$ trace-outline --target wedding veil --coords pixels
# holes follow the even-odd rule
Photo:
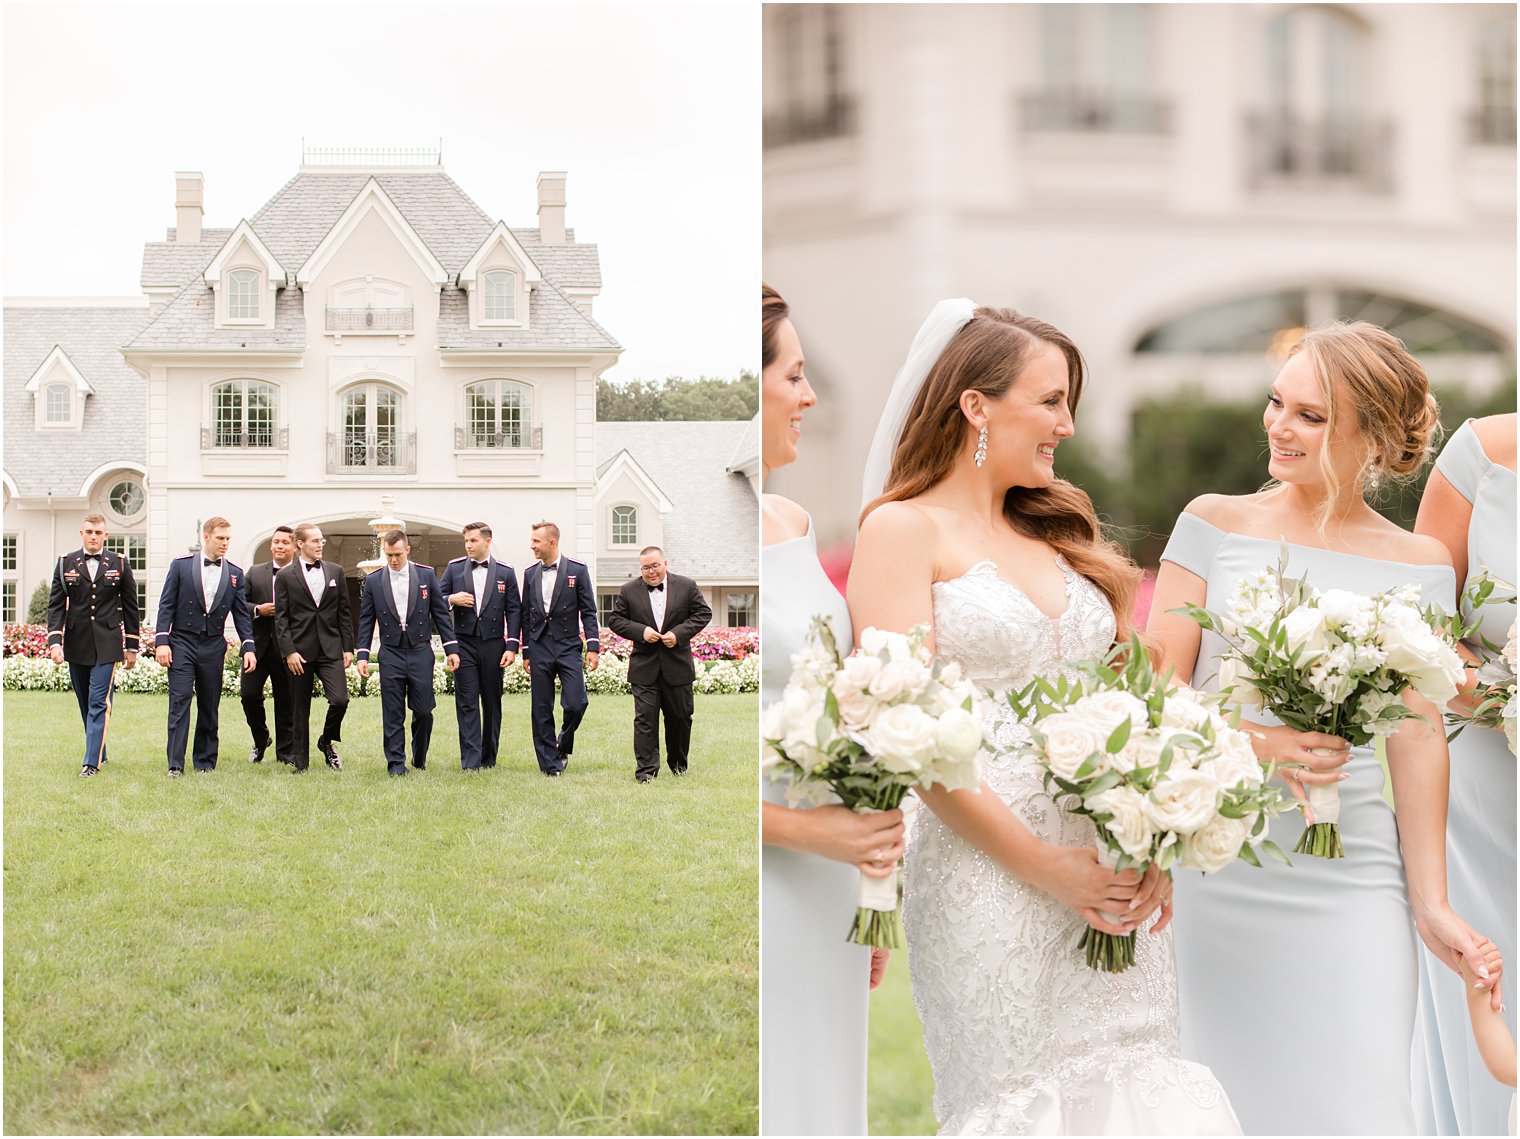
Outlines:
[[[951,340],[971,319],[978,305],[966,298],[941,300],[932,310],[915,336],[904,363],[898,372],[880,417],[864,468],[861,509],[881,495],[890,471],[893,457],[910,409],[926,377]]]

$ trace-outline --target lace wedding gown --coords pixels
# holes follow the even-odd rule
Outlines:
[[[1089,968],[1077,946],[1085,924],[1075,912],[996,865],[988,856],[956,835],[928,809],[915,822],[906,857],[904,909],[913,989],[935,1078],[934,1108],[943,1134],[1240,1134],[1230,1103],[1208,1068],[1179,1058],[1178,995],[1170,931],[1137,933],[1136,964],[1114,976]],[[1098,589],[1063,563],[1068,607],[1057,621],[1048,617],[986,561],[955,580],[933,584],[936,651],[992,696],[987,715],[999,753],[983,752],[984,781],[1041,840],[1062,845],[1091,847],[1095,838],[1090,821],[1063,811],[1047,793],[1035,761],[1000,753],[1029,737],[1000,696],[1063,659],[1100,657],[1114,641],[1112,608]],[[1242,1034],[1251,1033],[1251,1012],[1242,1009]]]

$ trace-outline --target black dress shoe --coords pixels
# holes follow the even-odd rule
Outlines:
[[[272,740],[267,737],[263,743],[254,745],[250,753],[249,760],[252,763],[258,763],[262,761],[268,748],[272,745]]]
[[[419,770],[425,770],[425,762],[419,762],[413,759],[411,766]]]
[[[83,778],[94,777],[97,773],[97,768],[86,765],[84,765],[80,773],[80,777]]]
[[[678,768],[671,768],[672,774],[676,776],[684,776],[687,771],[687,767],[683,766]]]
[[[543,772],[543,774],[548,777],[560,777],[560,771],[555,769],[551,769]]]
[[[173,778],[179,778],[183,776],[183,770],[175,768],[170,768],[168,771],[168,777]]]
[[[640,784],[647,784],[653,782],[654,776],[642,774],[636,776],[636,781]]]
[[[393,778],[406,776],[408,774],[407,769],[403,768],[398,770],[392,770],[388,771],[388,775]]]
[[[328,766],[338,771],[342,770],[341,760],[332,741],[323,738],[318,740],[318,749],[324,756]]]

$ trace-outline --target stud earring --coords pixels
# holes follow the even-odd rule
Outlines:
[[[1368,489],[1374,492],[1378,489],[1380,480],[1378,469],[1374,466],[1367,477],[1366,484]]]
[[[978,432],[977,447],[974,458],[976,468],[984,467],[987,455],[987,441],[988,435],[987,428],[984,423]]]

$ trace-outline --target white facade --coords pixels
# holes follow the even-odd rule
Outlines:
[[[48,310],[23,302],[6,307],[5,579],[23,617],[27,597],[58,554],[76,547],[79,518],[126,477],[139,489],[130,517],[105,509],[112,534],[130,532],[146,568],[148,621],[168,562],[200,544],[200,522],[216,514],[233,522],[232,558],[246,565],[264,558],[275,525],[318,522],[357,590],[358,562],[374,553],[371,518],[394,514],[411,534],[414,560],[439,566],[462,553],[462,524],[485,520],[495,531],[494,556],[524,569],[532,523],[556,521],[565,552],[595,566],[595,387],[622,350],[591,314],[601,284],[596,251],[564,227],[564,173],[540,175],[540,229],[513,229],[486,216],[438,167],[304,167],[257,215],[229,229],[202,228],[200,175],[176,174],[177,227],[145,251],[143,282],[150,306],[107,311],[88,302]],[[43,344],[88,343],[92,357],[82,365]],[[51,392],[57,424],[45,423]]]
[[[1276,368],[1265,349],[1278,333],[1342,316],[1371,318],[1414,341],[1436,326],[1425,360],[1434,379],[1486,388],[1514,371],[1515,290],[1514,7],[1476,4],[1301,5],[802,5],[765,8],[764,273],[791,305],[821,404],[807,415],[800,459],[766,487],[807,502],[825,544],[852,536],[865,454],[883,399],[918,324],[937,299],[959,295],[1041,316],[1073,336],[1092,368],[1078,430],[1108,452],[1122,448],[1136,401],[1191,381],[1216,398],[1254,397]]]

